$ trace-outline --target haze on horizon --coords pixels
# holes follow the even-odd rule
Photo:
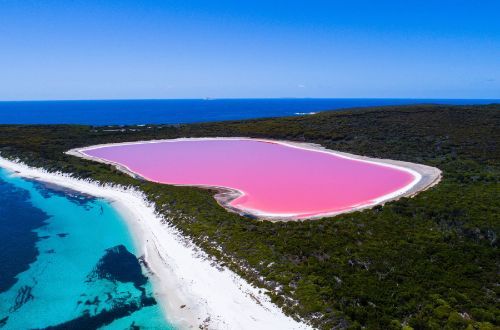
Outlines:
[[[5,0],[0,2],[0,100],[179,98],[337,97],[344,98],[371,97],[389,98],[500,98],[500,2],[492,0],[476,1],[350,1],[247,1],[117,1]]]

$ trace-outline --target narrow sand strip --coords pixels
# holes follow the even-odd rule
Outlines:
[[[253,287],[236,274],[224,267],[219,266],[205,253],[198,249],[186,239],[174,228],[168,224],[168,220],[155,213],[153,205],[147,201],[144,195],[139,191],[118,186],[103,185],[87,180],[76,179],[65,173],[50,173],[42,169],[34,168],[0,157],[0,166],[20,176],[38,180],[109,200],[123,216],[134,239],[138,252],[145,257],[156,297],[160,302],[169,321],[181,329],[302,329],[310,329],[306,324],[298,322],[287,316],[262,292],[257,288]]]
[[[378,159],[330,150],[316,144],[284,141],[267,139],[254,139],[242,137],[216,138],[184,138],[161,140],[138,141],[132,142],[104,144],[91,146],[83,148],[71,149],[67,154],[115,166],[119,170],[135,178],[139,178],[155,182],[155,180],[143,177],[123,165],[88,155],[86,151],[112,146],[183,141],[226,140],[252,140],[280,144],[284,146],[316,152],[330,154],[340,157],[361,162],[375,164],[381,166],[397,169],[409,173],[414,177],[413,181],[404,187],[393,192],[375,199],[371,203],[367,203],[351,208],[340,211],[317,214],[307,217],[307,219],[317,219],[360,210],[383,204],[389,201],[396,200],[402,197],[410,197],[437,184],[440,180],[442,175],[440,170],[434,167],[418,164],[400,161],[385,159]],[[230,205],[230,202],[246,193],[231,187],[211,186],[200,184],[188,185],[204,188],[218,189],[220,192],[215,197],[219,204],[228,210],[243,215],[249,215],[272,221],[291,221],[299,219],[306,219],[295,214],[279,213],[266,213],[259,210],[237,208]]]

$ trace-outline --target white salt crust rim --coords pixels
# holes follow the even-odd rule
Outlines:
[[[106,160],[99,157],[88,155],[86,151],[94,150],[109,147],[144,144],[165,143],[171,143],[183,141],[202,141],[225,140],[254,141],[277,144],[292,148],[327,154],[346,159],[391,168],[408,173],[414,177],[412,181],[400,189],[374,199],[368,202],[355,205],[349,208],[343,210],[331,212],[325,212],[311,215],[299,213],[280,213],[264,212],[260,210],[231,205],[230,203],[235,199],[246,195],[244,191],[230,187],[209,185],[204,183],[187,185],[181,184],[171,184],[169,185],[198,187],[210,189],[217,189],[222,191],[229,192],[229,196],[216,198],[219,203],[225,208],[232,212],[243,214],[248,214],[256,217],[273,221],[277,221],[317,219],[355,211],[383,204],[388,201],[394,200],[409,195],[413,195],[417,192],[410,193],[416,185],[422,181],[423,177],[416,169],[426,172],[426,176],[430,176],[427,181],[418,191],[422,191],[438,183],[441,178],[441,172],[439,169],[419,164],[381,159],[369,158],[326,149],[316,144],[293,142],[278,140],[241,137],[205,137],[203,138],[184,138],[138,141],[118,143],[103,144],[73,149],[67,152],[68,154],[112,165],[132,176],[137,177],[153,182],[167,184],[141,175],[135,172],[125,165],[120,163]],[[413,166],[415,169],[408,167]]]

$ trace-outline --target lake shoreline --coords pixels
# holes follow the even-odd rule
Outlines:
[[[66,152],[70,155],[114,166],[119,170],[135,178],[165,184],[140,175],[122,164],[89,155],[85,151],[93,150],[105,147],[167,142],[186,141],[229,140],[251,140],[278,144],[293,148],[329,154],[346,159],[387,167],[410,173],[415,179],[406,186],[393,192],[379,197],[368,203],[338,211],[314,214],[306,217],[301,217],[295,214],[275,213],[268,213],[253,209],[238,208],[231,205],[232,201],[245,195],[244,191],[228,187],[199,184],[193,185],[172,184],[178,186],[187,186],[217,190],[218,192],[214,197],[220,205],[228,211],[255,218],[272,221],[282,221],[313,220],[366,209],[405,197],[411,197],[439,183],[442,177],[442,172],[437,168],[425,165],[388,159],[379,159],[342,152],[327,149],[317,144],[268,139],[241,137],[208,137],[204,138],[186,138],[151,140],[116,143],[102,144],[72,149]]]
[[[170,225],[169,221],[156,213],[153,204],[149,202],[141,192],[135,189],[110,185],[103,185],[87,180],[76,179],[65,173],[50,173],[43,169],[30,167],[20,163],[0,157],[0,166],[19,176],[53,184],[66,188],[109,200],[122,216],[130,231],[138,250],[139,255],[143,256],[144,264],[148,271],[155,295],[162,307],[169,322],[181,329],[193,327],[207,329],[253,329],[257,328],[288,329],[305,329],[309,328],[306,324],[298,322],[283,314],[280,308],[273,304],[265,293],[266,290],[253,287],[239,276],[225,267],[218,265],[215,260],[197,248],[176,229]]]

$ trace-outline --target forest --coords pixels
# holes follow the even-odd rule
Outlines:
[[[286,313],[323,329],[500,329],[499,277],[500,265],[498,237],[500,232],[500,104],[478,106],[423,105],[350,109],[343,111],[327,111],[305,116],[181,125],[113,126],[98,127],[70,125],[0,125],[0,157],[20,160],[30,165],[73,174],[77,177],[134,186],[144,191],[162,214],[202,249],[255,285],[269,289],[270,296]],[[330,149],[368,156],[414,162],[437,167],[443,171],[443,179],[438,185],[411,198],[403,198],[374,208],[324,219],[277,223],[244,217],[228,212],[215,201],[212,190],[164,185],[133,179],[110,166],[66,155],[68,149],[104,143],[183,137],[211,137],[216,136],[260,137],[316,143]]]

